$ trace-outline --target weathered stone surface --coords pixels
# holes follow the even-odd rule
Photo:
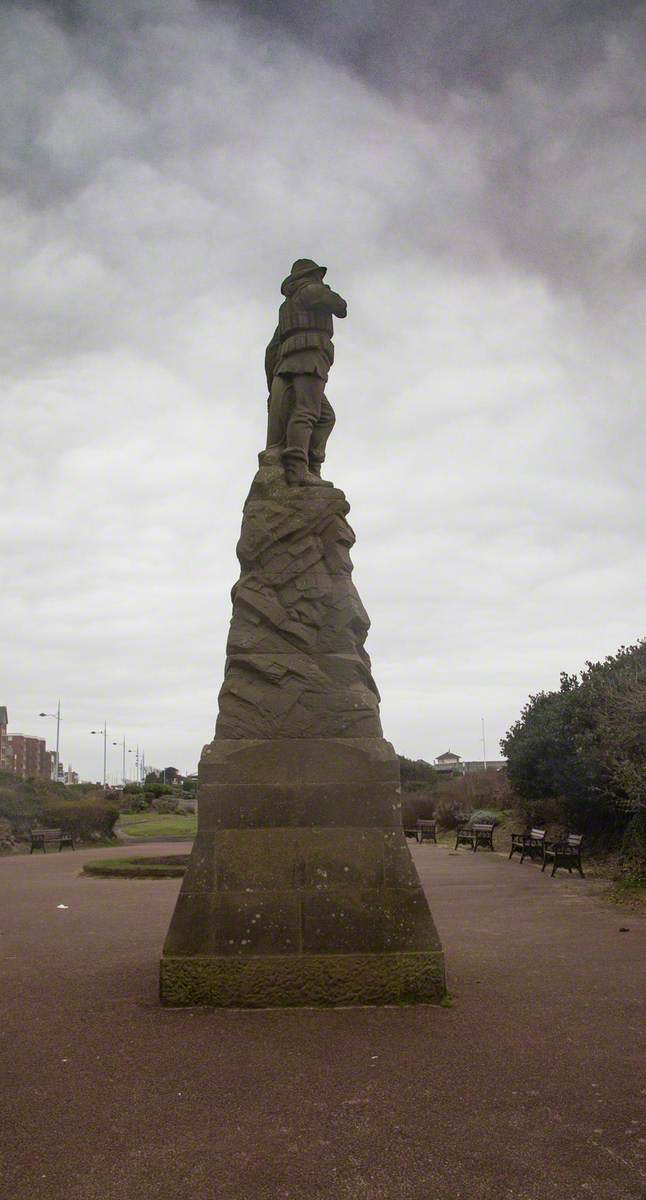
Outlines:
[[[205,785],[200,792],[200,830],[214,832],[218,829],[293,826],[357,826],[363,828],[371,826],[401,828],[401,801],[391,784],[350,784],[303,785],[298,789],[283,787],[240,785]]]
[[[232,593],[233,613],[228,641],[224,683],[220,693],[216,737],[229,739],[380,736],[379,698],[364,645],[370,622],[352,583],[349,551],[355,537],[345,518],[350,507],[339,489],[287,487],[281,465],[262,461],[244,508],[242,530],[237,550],[242,574]]]
[[[439,1004],[445,993],[443,955],[439,952],[385,954],[364,953],[280,956],[272,955],[233,959],[214,958],[207,955],[181,958],[164,957],[161,968],[161,992],[165,1003],[172,1006],[200,1005],[249,1008],[290,1006],[381,1005],[411,1003]]]
[[[445,993],[441,946],[402,831],[398,759],[381,734],[377,693],[364,644],[369,622],[351,579],[349,549],[354,539],[346,518],[348,503],[337,488],[288,488],[282,468],[268,457],[257,474],[245,507],[239,547],[241,578],[233,590],[233,612],[215,738],[203,751],[199,767],[198,833],[164,948],[160,984],[163,1003],[259,1006],[311,1004],[438,1002]]]
[[[313,783],[391,783],[395,792],[399,791],[399,764],[392,745],[380,737],[326,739],[226,739],[218,737],[203,748],[199,769],[200,789],[205,784],[264,784],[285,785],[293,789]]]

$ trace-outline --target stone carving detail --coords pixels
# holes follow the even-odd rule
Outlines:
[[[265,452],[244,508],[242,530],[237,549],[242,574],[232,593],[233,613],[227,645],[225,676],[220,695],[216,734],[217,738],[380,737],[379,696],[364,645],[370,622],[351,579],[352,565],[349,552],[355,538],[346,518],[350,505],[338,488],[296,488],[287,486],[279,455]]]

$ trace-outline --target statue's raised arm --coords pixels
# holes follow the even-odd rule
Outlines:
[[[336,418],[324,390],[334,358],[333,335],[333,317],[346,318],[347,304],[344,298],[323,282],[327,269],[308,259],[297,259],[280,287],[284,298],[279,310],[279,323],[265,354],[265,368],[270,392],[267,449],[281,455],[287,483],[292,486],[329,486],[321,478],[321,466],[325,458],[325,447]]]

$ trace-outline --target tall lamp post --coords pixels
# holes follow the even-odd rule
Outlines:
[[[112,745],[122,747],[122,777],[124,788],[127,782],[126,769],[126,753],[130,754],[133,753],[133,749],[126,746],[126,740],[124,735],[122,743],[117,742],[113,742]]]
[[[59,698],[58,702],[56,715],[40,711],[39,716],[55,719],[57,723],[56,728],[56,740],[55,763],[55,781],[59,782],[59,756],[60,734],[61,708],[60,700]]]
[[[105,791],[107,779],[107,723],[105,720],[104,723],[103,730],[92,730],[91,735],[99,735],[103,737],[103,786]]]

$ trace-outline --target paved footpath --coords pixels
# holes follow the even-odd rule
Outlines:
[[[414,852],[443,939],[455,1007],[245,1012],[159,1009],[156,968],[179,882],[85,879],[78,868],[97,852],[63,852],[0,860],[0,910],[2,1077],[2,1200],[576,1200],[642,1200],[645,1195],[643,1116],[646,1084],[643,1062],[645,919],[601,901],[593,884],[559,874],[554,881],[532,864],[509,863],[500,855],[424,845]]]

